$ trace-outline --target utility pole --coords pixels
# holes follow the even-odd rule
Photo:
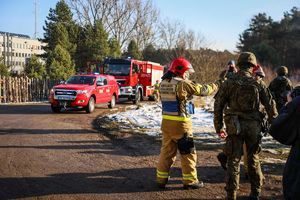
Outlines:
[[[38,0],[34,0],[34,5],[35,9],[34,14],[35,12],[35,28],[34,35],[34,39],[36,39],[38,34],[37,28],[38,18]]]

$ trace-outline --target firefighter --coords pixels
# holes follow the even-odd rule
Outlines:
[[[193,95],[202,96],[206,96],[212,94],[218,88],[217,84],[212,83],[212,84],[203,85],[197,84],[189,80],[189,75],[195,71],[189,61],[181,57],[173,60],[168,70],[164,75],[160,84],[160,94],[162,105],[162,123],[161,127],[162,133],[162,145],[157,166],[157,183],[160,188],[165,188],[169,178],[169,171],[176,158],[177,149],[181,155],[182,175],[184,189],[197,189],[203,187],[203,182],[198,180],[196,167],[197,157],[196,151],[193,139],[191,115],[194,113],[194,107],[191,101]]]
[[[270,121],[274,119],[277,115],[275,103],[270,92],[262,80],[258,81],[252,77],[253,68],[257,66],[256,56],[250,52],[242,52],[239,56],[237,66],[241,69],[231,79],[227,79],[221,86],[215,98],[214,109],[214,124],[216,131],[221,138],[226,138],[225,149],[227,157],[226,185],[227,199],[230,200],[236,200],[237,196],[237,190],[239,186],[240,161],[243,153],[243,143],[246,143],[248,160],[248,170],[251,187],[251,192],[249,196],[251,200],[258,200],[260,195],[263,181],[263,177],[260,165],[259,154],[261,150],[260,144],[261,140],[261,122],[260,103],[265,107]],[[224,120],[226,125],[226,131],[224,128]],[[228,104],[228,109],[224,109]],[[223,117],[223,112],[226,115]]]
[[[160,87],[159,80],[156,80],[156,82],[153,86],[154,90],[153,94],[155,101],[157,101],[158,102],[160,98],[159,89]]]

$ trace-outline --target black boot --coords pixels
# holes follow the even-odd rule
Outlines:
[[[218,154],[217,157],[217,158],[221,165],[224,170],[227,170],[227,157],[225,153],[222,152]]]

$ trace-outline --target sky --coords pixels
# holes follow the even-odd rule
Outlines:
[[[236,45],[240,34],[249,27],[250,20],[255,15],[259,13],[264,12],[274,20],[278,21],[283,17],[283,13],[290,10],[295,6],[300,8],[300,0],[215,0],[152,0],[160,12],[161,19],[167,18],[171,20],[177,20],[183,23],[187,29],[191,29],[203,36],[210,48],[220,50],[226,49],[232,51],[236,50]],[[0,16],[0,31],[16,33],[29,35],[30,37],[34,36],[35,29],[34,0],[0,0],[0,5],[1,9]],[[43,27],[50,8],[54,8],[58,0],[38,0],[38,14],[37,29],[38,37],[43,37]]]

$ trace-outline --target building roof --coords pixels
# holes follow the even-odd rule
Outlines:
[[[0,35],[2,35],[7,34],[11,36],[23,38],[29,39],[31,38],[27,35],[22,34],[12,33],[0,31]]]

